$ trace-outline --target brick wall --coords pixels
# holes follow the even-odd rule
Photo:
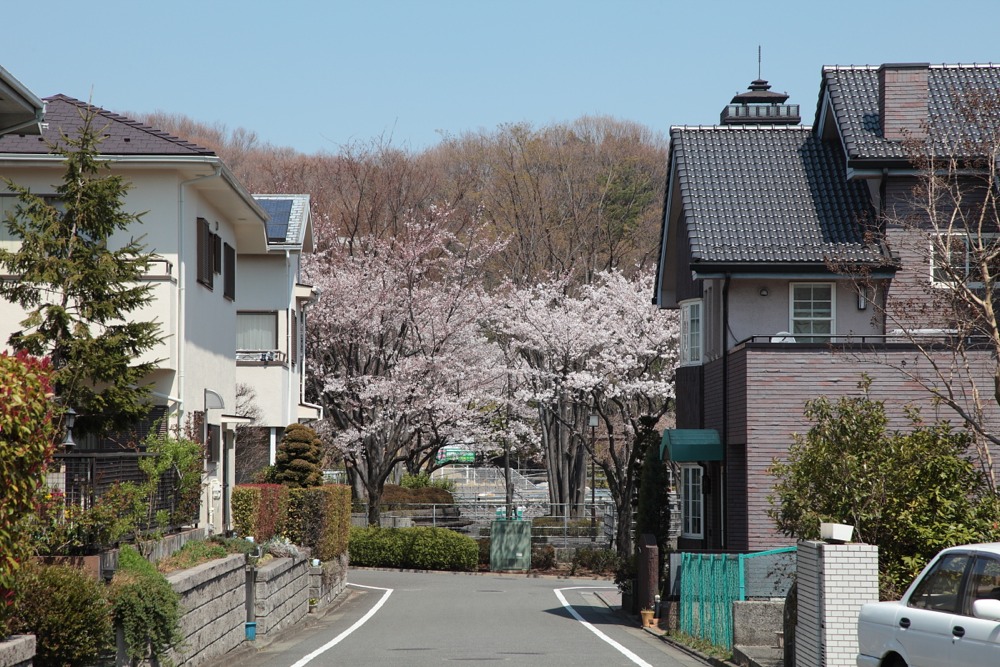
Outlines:
[[[880,118],[884,138],[899,142],[906,139],[920,139],[926,137],[926,123],[928,119],[928,76],[929,66],[925,64],[885,64],[879,68],[879,100]]]
[[[863,603],[878,600],[878,587],[877,546],[861,544],[831,544],[810,541],[798,543],[797,558],[798,607],[795,637],[795,664],[822,667],[854,667],[858,649],[856,627],[859,610]]]

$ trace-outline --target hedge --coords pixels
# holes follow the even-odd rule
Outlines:
[[[430,527],[396,528],[351,528],[349,548],[351,563],[358,566],[422,569],[432,570],[471,571],[476,570],[479,559],[479,546],[475,540],[447,529]]]
[[[350,488],[344,485],[326,485],[318,487],[295,489],[273,484],[240,485],[234,488],[231,501],[234,527],[238,535],[254,537],[257,542],[263,543],[275,535],[284,536],[297,545],[310,548],[314,556],[323,560],[332,559],[347,551],[350,523]]]

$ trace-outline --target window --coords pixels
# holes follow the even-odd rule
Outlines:
[[[950,286],[962,281],[969,287],[982,287],[984,282],[978,261],[986,254],[995,255],[1000,251],[1000,235],[994,234],[969,235],[961,233],[935,235],[931,239],[931,273],[932,283],[937,286]],[[988,267],[990,282],[996,284],[1000,279],[1000,264],[994,258]]]
[[[702,363],[702,300],[694,300],[681,303],[680,342],[680,365],[694,365]]]
[[[966,600],[961,613],[972,616],[972,603],[978,599],[985,599],[1000,600],[1000,560],[982,555],[977,555],[973,565],[966,588],[965,596]]]
[[[272,351],[277,349],[277,312],[238,312],[237,317],[237,350],[244,351]]]
[[[197,218],[197,281],[209,289],[213,289],[214,283],[214,254],[215,236],[210,230],[208,221],[202,218]]]
[[[795,283],[791,285],[790,303],[791,319],[791,332],[797,342],[827,342],[834,331],[835,316],[834,283]]]
[[[920,582],[909,599],[907,606],[955,613],[958,608],[960,586],[969,556],[965,554],[951,554],[941,557]]]
[[[703,470],[699,465],[683,465],[681,469],[682,483],[681,489],[682,531],[682,537],[700,539],[704,536],[703,521],[703,513],[704,509],[702,480]]]
[[[235,249],[227,243],[224,246],[224,267],[225,271],[224,276],[224,297],[230,300],[235,300],[236,262],[236,256]]]

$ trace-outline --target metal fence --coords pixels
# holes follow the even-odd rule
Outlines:
[[[608,548],[614,531],[614,508],[610,500],[593,504],[585,503],[576,517],[570,516],[566,506],[539,501],[526,503],[515,503],[514,511],[518,518],[532,521],[532,537],[535,544],[547,544],[557,548],[583,547]],[[462,502],[454,504],[394,504],[383,506],[380,512],[380,522],[383,527],[400,527],[423,526],[448,528],[476,538],[488,537],[493,520],[506,518],[506,507],[502,501],[493,500],[488,502]],[[366,513],[355,512],[352,518],[353,525],[364,526],[368,523]]]
[[[58,489],[64,492],[66,504],[88,509],[117,483],[131,482],[139,484],[146,482],[146,477],[139,466],[139,460],[157,455],[149,453],[132,451],[78,451],[57,454],[46,474],[47,486],[51,489]],[[153,511],[166,510],[173,514],[178,502],[178,479],[175,471],[167,471],[160,479],[155,493]],[[192,523],[197,521],[197,516],[191,516]]]
[[[713,554],[681,553],[680,589],[681,593],[679,627],[682,632],[727,649],[732,650],[733,626],[732,604],[739,600],[782,598],[786,595],[793,579],[795,568],[795,546],[750,554]]]

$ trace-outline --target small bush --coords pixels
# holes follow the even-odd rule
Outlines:
[[[110,585],[114,623],[123,628],[127,652],[131,660],[138,661],[148,658],[160,660],[170,648],[177,646],[182,638],[179,631],[180,610],[179,599],[164,576],[132,547],[125,545],[119,551],[118,569]]]
[[[489,568],[491,564],[491,538],[487,537],[477,539],[479,554],[479,564],[480,568]]]
[[[260,501],[260,486],[248,485],[239,485],[232,490],[231,499],[232,519],[236,534],[243,537],[255,536],[255,527],[256,511]]]
[[[541,570],[548,570],[553,569],[556,565],[556,555],[555,548],[547,544],[545,545],[533,548],[531,556],[531,563],[532,569]]]
[[[476,569],[478,562],[478,546],[474,539],[443,528],[420,527],[408,529],[411,538],[410,545],[410,567],[419,569],[461,571],[471,571]]]
[[[450,493],[454,491],[456,487],[455,481],[448,479],[443,479],[433,480],[429,473],[420,473],[415,475],[406,474],[402,478],[400,486],[406,489],[435,488],[444,490]]]
[[[382,504],[389,507],[400,505],[429,504],[454,504],[453,494],[444,489],[431,486],[408,489],[397,485],[385,484],[381,500]]]
[[[572,569],[571,574],[575,574],[578,567],[584,569],[596,574],[605,574],[613,572],[617,569],[619,562],[619,558],[616,552],[610,549],[582,548],[576,550],[572,562]]]
[[[399,529],[372,527],[372,528],[351,528],[349,551],[351,563],[358,566],[470,571],[475,569],[479,558],[479,547],[473,539],[446,529],[425,527]]]
[[[311,549],[314,556],[324,560],[331,560],[346,551],[350,524],[350,488],[343,485],[326,485],[307,489],[291,489],[289,493],[288,512],[285,533],[292,542]]]
[[[110,612],[103,585],[79,569],[62,565],[43,566],[27,562],[17,573],[14,580],[13,633],[32,633],[38,638],[34,663],[38,667],[91,664],[113,647],[113,632]]]
[[[350,561],[352,565],[372,567],[384,567],[397,568],[404,567],[404,556],[405,546],[401,529],[373,527],[367,528],[352,527],[350,531],[349,546]]]

